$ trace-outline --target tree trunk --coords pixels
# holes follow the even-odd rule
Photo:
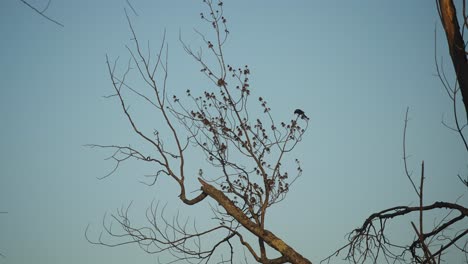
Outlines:
[[[263,229],[250,220],[224,193],[220,191],[211,185],[199,178],[199,180],[202,185],[201,189],[209,196],[219,203],[221,207],[223,207],[229,215],[233,217],[241,224],[253,234],[258,237],[262,239],[270,246],[275,249],[279,252],[284,256],[288,258],[289,262],[296,264],[312,264],[312,262],[307,259],[297,252],[283,241],[271,232],[265,229]]]
[[[460,31],[460,27],[457,18],[456,11],[453,0],[438,0],[438,7],[440,18],[446,34],[450,55],[452,60],[459,85],[463,101],[465,107],[465,111],[468,121],[468,66],[465,49],[464,41]]]

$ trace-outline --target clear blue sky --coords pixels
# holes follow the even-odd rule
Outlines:
[[[442,200],[453,202],[462,194],[461,203],[467,205],[466,188],[461,187],[456,174],[467,174],[467,156],[457,135],[441,125],[442,118],[451,121],[451,104],[434,73],[434,28],[438,29],[438,51],[450,76],[451,66],[434,1],[267,1],[227,0],[224,5],[231,33],[226,49],[227,59],[234,65],[248,64],[252,70],[251,83],[254,97],[264,96],[280,119],[289,119],[295,108],[303,108],[311,119],[309,130],[294,155],[302,160],[304,173],[285,201],[272,210],[267,227],[315,263],[345,243],[344,235],[361,224],[370,213],[395,205],[417,204],[417,198],[404,174],[402,158],[402,133],[405,109],[409,105],[411,119],[408,132],[409,163],[417,176],[422,159],[426,165],[426,203]],[[152,169],[134,163],[125,164],[114,176],[101,181],[95,179],[106,174],[114,165],[103,160],[110,153],[83,147],[87,143],[114,144],[142,144],[131,131],[116,101],[102,98],[113,92],[105,63],[105,55],[125,61],[129,58],[124,44],[132,44],[123,9],[128,7],[125,0],[53,0],[47,14],[66,25],[63,29],[45,20],[17,0],[5,0],[0,3],[0,90],[0,147],[0,210],[9,212],[0,216],[0,252],[7,256],[0,263],[156,263],[156,256],[147,255],[134,246],[108,248],[91,245],[83,238],[86,225],[91,224],[91,234],[98,235],[103,215],[133,201],[132,214],[139,223],[143,218],[145,209],[153,199],[169,204],[169,213],[178,210],[204,224],[208,211],[184,207],[178,201],[171,181],[160,181],[165,186],[147,187],[138,182]],[[196,47],[200,41],[192,28],[208,33],[210,27],[200,22],[199,13],[205,9],[201,1],[184,1],[132,0],[139,17],[132,16],[137,33],[144,44],[147,39],[156,51],[166,28],[169,47],[169,87],[173,93],[182,95],[187,88],[198,92],[209,83],[199,73],[199,67],[184,51],[178,40],[179,29],[186,42]],[[145,125],[157,127],[160,123],[149,113],[143,113],[138,117]],[[408,233],[410,223],[404,222],[395,235]],[[30,0],[33,5],[44,6],[47,0]],[[449,256],[451,263],[463,263],[458,257]]]

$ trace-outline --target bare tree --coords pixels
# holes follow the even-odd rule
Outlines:
[[[390,263],[441,263],[444,254],[452,249],[460,251],[468,262],[468,230],[466,226],[468,218],[468,209],[456,201],[452,202],[439,201],[428,205],[424,203],[424,161],[422,161],[419,179],[419,184],[415,183],[411,172],[408,168],[406,148],[406,134],[408,122],[408,109],[406,110],[403,138],[403,156],[405,173],[420,203],[416,206],[401,205],[385,209],[370,215],[361,226],[350,232],[347,237],[349,242],[322,261],[328,263],[334,258],[345,252],[344,259],[352,263],[379,263],[383,262]],[[418,222],[408,221],[414,233],[413,239],[410,243],[398,242],[402,239],[392,239],[391,234],[388,230],[393,223],[401,219],[411,219],[411,215],[416,215]],[[432,213],[442,213],[446,212],[444,217],[440,220],[435,221],[431,229],[427,231],[427,214]]]
[[[95,147],[112,150],[111,160],[115,161],[115,168],[106,177],[112,174],[122,162],[132,159],[154,165],[158,170],[148,185],[156,185],[158,177],[168,177],[178,184],[180,202],[192,206],[211,200],[217,204],[212,209],[216,225],[200,231],[195,224],[192,228],[178,215],[171,220],[165,217],[163,208],[153,203],[146,214],[149,225],[140,228],[131,223],[128,213],[129,206],[112,215],[112,222],[118,223],[119,229],[113,228],[111,223],[103,222],[105,236],[89,240],[93,243],[109,246],[136,244],[149,253],[169,252],[174,257],[174,261],[183,261],[207,263],[211,260],[219,262],[233,262],[235,253],[246,251],[259,263],[312,263],[265,227],[269,208],[284,200],[292,185],[302,172],[299,160],[290,158],[290,154],[300,142],[307,128],[309,120],[302,110],[291,109],[291,121],[279,122],[275,119],[266,101],[262,96],[253,101],[249,80],[251,73],[248,65],[236,67],[226,63],[224,45],[229,35],[226,19],[223,14],[223,2],[204,1],[209,12],[201,14],[201,19],[209,24],[214,34],[210,37],[197,32],[203,39],[208,56],[203,55],[202,50],[194,51],[181,40],[184,49],[200,66],[202,72],[212,86],[202,93],[197,87],[186,91],[184,97],[171,95],[166,85],[168,76],[167,49],[164,39],[156,56],[141,46],[130,20],[127,15],[128,22],[133,38],[134,48],[127,47],[131,58],[125,71],[120,76],[116,71],[116,62],[106,61],[115,93],[108,97],[116,99],[136,135],[152,147],[151,154],[130,146],[116,145],[89,145]],[[159,116],[158,127],[149,133],[141,128],[129,106],[128,93],[135,95],[155,109]],[[193,197],[188,197],[187,182],[194,179],[187,164],[196,155],[203,155],[210,170],[198,169],[198,193]],[[134,68],[146,84],[147,90],[133,88],[129,75]],[[230,255],[226,258],[220,254],[227,251]]]
[[[329,262],[341,253],[346,252],[345,259],[353,263],[364,263],[368,262],[379,263],[384,261],[388,263],[441,263],[445,253],[451,250],[461,252],[468,264],[468,231],[467,226],[468,208],[456,202],[437,202],[428,205],[424,203],[424,160],[421,164],[419,183],[415,183],[411,172],[408,168],[406,145],[406,133],[408,125],[408,109],[405,118],[403,137],[403,156],[405,173],[419,201],[419,206],[396,206],[371,214],[360,227],[352,231],[348,236],[348,243],[321,262]],[[437,75],[449,97],[453,107],[453,125],[449,125],[443,119],[442,124],[457,133],[461,140],[468,154],[468,146],[465,131],[468,122],[460,120],[460,113],[457,107],[457,102],[461,100],[464,105],[464,114],[468,116],[468,69],[466,45],[463,36],[468,26],[468,17],[466,9],[466,0],[462,4],[463,25],[460,30],[456,9],[452,0],[436,0],[436,5],[447,39],[450,54],[454,68],[455,76],[455,84],[451,85],[443,68],[439,63],[437,56],[437,45],[435,49],[435,62]],[[409,221],[415,236],[410,243],[399,243],[392,240],[388,231],[388,227],[399,219],[408,219],[412,215],[417,215],[418,222]],[[443,218],[437,222],[428,230],[425,224],[428,214],[441,211],[447,212]],[[468,179],[458,175],[462,184],[468,186]]]

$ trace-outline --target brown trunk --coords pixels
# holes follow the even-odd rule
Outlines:
[[[446,35],[451,58],[453,63],[460,89],[463,101],[465,108],[465,112],[468,120],[468,66],[463,38],[460,31],[460,27],[457,19],[456,10],[454,5],[453,0],[438,0],[438,7],[440,16]]]
[[[253,222],[222,192],[217,189],[211,185],[199,178],[199,180],[202,185],[201,189],[205,193],[212,198],[217,202],[225,209],[227,213],[233,217],[241,224],[252,233],[258,237],[262,239],[270,246],[280,252],[283,256],[287,257],[289,262],[297,264],[312,264],[312,262],[305,258],[279,238],[269,231],[261,228]]]

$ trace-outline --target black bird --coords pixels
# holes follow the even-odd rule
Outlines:
[[[294,114],[296,114],[303,119],[309,120],[309,118],[305,115],[304,111],[300,109],[296,109],[294,112]]]

